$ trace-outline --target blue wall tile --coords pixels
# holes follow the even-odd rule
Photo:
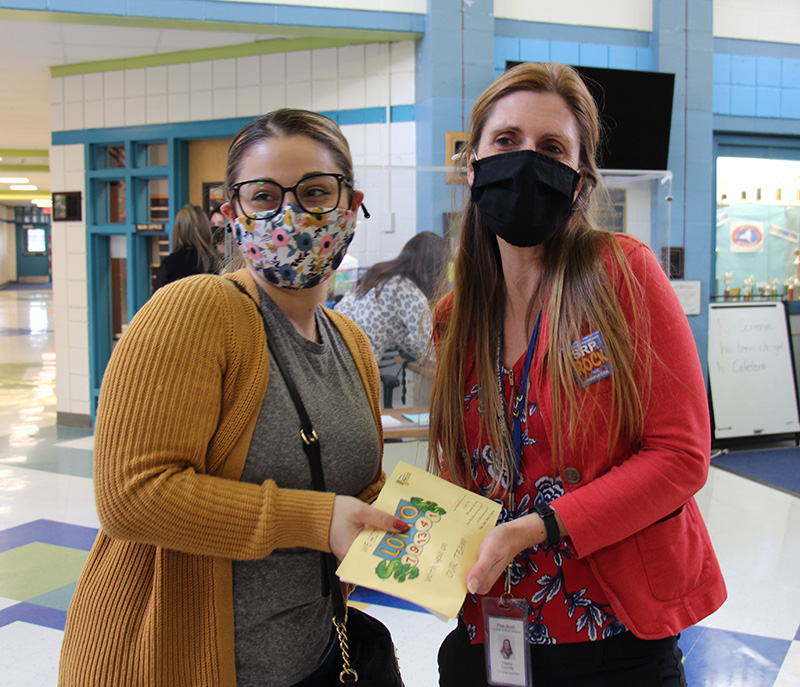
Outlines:
[[[648,71],[652,70],[652,51],[650,48],[640,47],[636,47],[636,68],[639,70]]]
[[[637,68],[636,57],[636,49],[631,46],[619,46],[613,45],[609,47],[609,62],[608,67],[616,69],[623,69],[634,70]]]
[[[712,111],[717,114],[729,115],[731,110],[731,89],[730,85],[724,84],[714,84],[713,88],[712,103]]]
[[[579,46],[579,65],[584,66],[608,68],[609,64],[608,48],[606,45],[581,43]]]
[[[731,84],[731,55],[727,54],[714,54],[713,63],[713,82],[716,84]]]
[[[792,89],[784,88],[781,92],[781,117],[788,118],[800,119],[800,89]]]
[[[578,65],[580,56],[579,53],[579,44],[559,41],[552,41],[550,48],[550,59],[555,62],[560,62],[572,65]]]
[[[733,55],[731,61],[731,83],[735,85],[755,86],[756,82],[756,57],[740,55]]]
[[[751,86],[731,85],[731,109],[730,114],[738,116],[755,116],[755,87]]]
[[[495,69],[505,70],[507,60],[520,61],[520,43],[519,39],[499,37],[494,38]]]
[[[770,57],[757,57],[756,85],[763,87],[779,87],[781,84],[781,59]]]
[[[781,89],[772,87],[759,87],[756,87],[756,116],[763,117],[781,117]]]
[[[550,58],[550,44],[548,40],[530,39],[519,39],[519,59],[523,61],[538,62],[547,62]]]
[[[782,64],[781,85],[785,88],[789,88],[796,89],[800,88],[800,60],[794,59],[783,59]]]

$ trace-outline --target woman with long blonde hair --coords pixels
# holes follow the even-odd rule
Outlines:
[[[158,269],[155,280],[154,290],[179,279],[197,274],[215,273],[220,265],[220,256],[214,244],[211,223],[199,205],[186,204],[176,213],[172,236],[172,253],[164,259]]]
[[[439,303],[433,323],[438,365],[431,398],[430,466],[448,479],[503,503],[498,524],[483,541],[478,560],[466,577],[469,592],[458,625],[439,650],[441,685],[529,684],[524,662],[504,667],[492,661],[492,631],[510,594],[529,651],[525,657],[536,685],[685,685],[676,634],[716,610],[725,599],[725,586],[705,527],[693,497],[706,480],[710,451],[710,426],[703,377],[690,327],[665,274],[649,247],[630,236],[599,231],[592,217],[591,198],[602,183],[596,160],[600,131],[597,107],[578,73],[567,65],[525,63],[505,71],[478,99],[472,111],[470,139],[463,153],[470,190],[463,213],[451,292]]]

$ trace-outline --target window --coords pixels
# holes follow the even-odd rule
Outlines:
[[[122,179],[104,181],[97,181],[95,186],[96,192],[95,198],[96,224],[125,224],[127,215],[126,204],[126,182]]]
[[[46,232],[44,228],[34,227],[25,227],[25,254],[43,254],[47,253],[46,236]]]
[[[149,167],[156,167],[167,166],[168,162],[168,147],[166,143],[142,143],[136,145],[136,167],[140,168]]]
[[[118,169],[126,167],[125,145],[109,145],[107,146],[96,146],[94,149],[94,168],[99,170],[102,169]]]

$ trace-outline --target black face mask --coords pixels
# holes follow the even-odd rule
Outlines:
[[[471,197],[484,220],[496,235],[515,246],[526,247],[539,245],[553,235],[571,214],[575,192],[581,176],[574,169],[545,155],[529,149],[496,155],[473,162],[474,178],[471,190]]]

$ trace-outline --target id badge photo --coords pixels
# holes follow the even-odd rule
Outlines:
[[[527,647],[526,634],[528,615],[528,603],[523,599],[517,599],[505,593],[502,597],[484,597],[481,603],[483,613],[487,678],[488,684],[505,687],[532,687],[531,669]]]

